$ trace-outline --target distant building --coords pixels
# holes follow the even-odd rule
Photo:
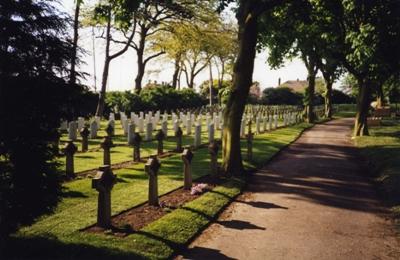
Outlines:
[[[303,93],[306,88],[308,85],[308,84],[307,80],[302,80],[296,79],[298,80],[289,80],[279,85],[278,87],[285,87],[290,89],[294,92]]]
[[[308,81],[306,80],[302,80],[296,79],[298,80],[289,80],[279,85],[278,87],[285,87],[290,89],[294,92],[300,93],[304,93],[304,92],[308,85]],[[320,77],[316,77],[315,81],[316,83],[316,88],[319,83],[324,84],[324,82],[322,78]]]

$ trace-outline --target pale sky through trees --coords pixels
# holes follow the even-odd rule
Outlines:
[[[282,83],[288,80],[297,80],[295,79],[305,80],[307,76],[307,72],[305,67],[301,60],[297,58],[291,61],[287,61],[282,68],[275,70],[271,70],[266,62],[267,53],[263,52],[258,54],[256,58],[253,76],[253,80],[259,82],[262,89],[269,87],[273,87],[277,86],[279,76]],[[132,90],[134,87],[134,80],[137,72],[136,63],[136,53],[131,49],[111,62],[109,74],[108,86],[107,90]],[[92,50],[93,46],[92,41],[92,30],[87,28],[79,30],[80,37],[78,43],[79,46],[84,48],[86,52],[82,59],[84,64],[79,67],[80,70],[89,74],[82,83],[92,87],[94,86],[93,73],[94,68]],[[142,84],[146,84],[150,80],[160,82],[164,81],[171,82],[173,71],[173,63],[160,58],[150,61]],[[99,88],[101,80],[101,75],[104,62],[104,40],[98,38],[95,43],[96,55],[96,65],[97,89]],[[61,0],[61,4],[65,9],[72,17],[74,8],[74,0]],[[195,81],[197,86],[209,78],[209,74],[208,69],[201,72]],[[181,80],[183,87],[186,82],[183,76]]]

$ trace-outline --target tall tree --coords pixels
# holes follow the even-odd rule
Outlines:
[[[146,56],[147,47],[149,38],[150,38],[156,34],[165,32],[168,22],[190,18],[192,14],[189,7],[196,4],[192,1],[165,1],[143,0],[143,2],[132,16],[136,25],[138,37],[128,44],[135,50],[137,58],[137,72],[134,89],[136,93],[140,93],[142,86],[142,81],[145,74],[146,66],[150,60],[154,59],[164,54],[164,50],[149,54]],[[126,41],[121,43],[127,43]]]
[[[75,10],[74,14],[73,33],[73,49],[71,57],[71,62],[70,68],[71,66],[70,73],[70,84],[75,84],[76,82],[76,70],[77,52],[78,48],[79,28],[79,20],[81,4],[83,3],[83,0],[75,0]]]
[[[365,1],[348,0],[344,1],[334,1],[330,4],[326,4],[328,10],[332,13],[334,18],[330,22],[336,25],[339,33],[338,42],[342,47],[337,50],[337,56],[345,68],[356,78],[358,87],[357,111],[354,129],[354,136],[368,135],[367,119],[372,90],[378,85],[383,84],[386,79],[398,71],[400,67],[400,2],[392,0],[372,1]]]
[[[5,236],[13,232],[21,225],[30,224],[40,215],[51,212],[56,206],[61,194],[61,180],[58,175],[56,157],[58,147],[57,142],[59,137],[58,130],[60,119],[68,117],[69,101],[72,97],[71,93],[75,91],[75,86],[71,86],[66,79],[73,49],[65,26],[71,21],[48,1],[19,1],[5,0],[0,2],[0,116],[2,123],[0,129],[0,245]],[[15,105],[17,100],[24,105]]]
[[[222,167],[227,174],[236,175],[243,174],[244,170],[243,165],[240,146],[240,127],[245,105],[249,92],[250,87],[253,81],[252,77],[254,66],[258,33],[258,19],[260,15],[267,11],[272,9],[282,1],[255,1],[241,0],[237,2],[238,6],[236,14],[238,22],[238,49],[237,58],[234,65],[233,72],[233,86],[225,108],[224,115],[223,138],[222,137],[223,147],[222,149],[223,159]],[[222,1],[223,4],[230,1]]]
[[[98,104],[96,110],[96,116],[103,116],[103,113],[105,104],[106,90],[108,79],[110,65],[112,60],[120,56],[127,51],[134,37],[136,30],[136,24],[134,19],[132,24],[128,18],[136,9],[138,5],[133,5],[129,0],[118,1],[117,4],[112,0],[109,1],[98,4],[93,11],[93,17],[89,18],[89,24],[95,24],[103,26],[105,31],[103,38],[105,39],[105,57],[101,84],[101,88],[99,94]],[[125,33],[129,30],[131,26],[133,27],[130,32],[126,41],[121,49],[111,54],[111,44],[114,40],[111,32],[113,26],[118,28]]]

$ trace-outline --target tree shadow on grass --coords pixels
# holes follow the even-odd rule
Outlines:
[[[95,247],[87,244],[73,243],[64,243],[57,240],[44,237],[29,237],[31,238],[11,237],[6,243],[5,250],[0,255],[0,259],[41,259],[39,260],[48,259],[94,259],[98,260],[107,259],[120,259],[124,260],[133,259],[145,259],[141,256],[133,253],[124,252],[116,249]]]

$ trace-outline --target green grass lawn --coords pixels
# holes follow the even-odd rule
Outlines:
[[[362,154],[368,159],[369,168],[379,184],[381,193],[384,199],[392,208],[394,213],[400,218],[400,120],[387,119],[382,122],[382,126],[369,128],[370,136],[365,136],[356,138],[355,142],[357,146],[361,148]]]
[[[189,203],[125,238],[119,238],[111,236],[81,232],[79,230],[96,223],[97,192],[91,188],[91,180],[87,178],[64,183],[63,199],[54,213],[43,217],[30,226],[21,228],[19,232],[13,237],[8,247],[8,253],[18,258],[30,256],[42,259],[46,258],[50,259],[61,258],[71,259],[80,258],[107,258],[115,256],[119,259],[126,257],[164,258],[169,257],[183,246],[209,223],[232,198],[239,194],[244,182],[239,180],[232,179],[208,193]],[[112,211],[113,215],[145,202],[147,198],[148,179],[143,170],[144,165],[140,163],[115,171],[118,177],[117,183],[112,191]],[[283,147],[297,138],[302,131],[310,125],[304,123],[298,125],[285,128],[255,136],[253,151],[253,162],[245,162],[246,167],[260,167]],[[182,163],[179,154],[163,159],[159,175],[159,193],[163,194],[183,186]],[[209,156],[207,148],[196,150],[193,162],[193,174],[195,178],[205,175],[209,173]],[[246,145],[243,139],[242,150],[245,159]],[[124,147],[116,147],[114,151],[118,151]],[[95,160],[98,155],[91,153]],[[121,160],[125,153],[121,150]],[[98,167],[95,162],[92,167]]]

